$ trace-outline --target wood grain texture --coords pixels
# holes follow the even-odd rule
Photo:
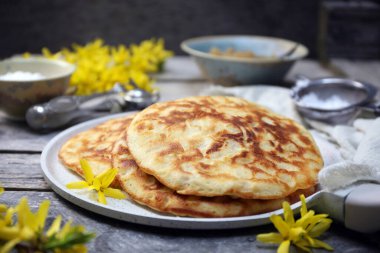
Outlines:
[[[35,152],[40,152],[50,139],[54,137],[58,132],[55,132],[47,134],[43,134],[37,133],[29,129],[25,122],[12,121],[5,118],[3,114],[0,114],[0,151]]]
[[[160,73],[153,76],[157,81],[200,81],[205,80],[201,73],[194,60],[187,56],[177,56],[171,58],[167,60],[164,66],[164,71]]]
[[[49,187],[43,177],[40,165],[40,154],[8,154],[0,154],[0,182],[3,187],[7,188],[23,190],[31,190],[50,191],[51,188]]]
[[[335,59],[331,62],[340,69],[347,74],[348,77],[358,80],[370,83],[380,89],[380,61],[376,60],[367,61],[363,60],[350,61],[343,59]]]
[[[165,229],[161,228],[144,226],[116,220],[95,214],[78,207],[66,201],[54,193],[48,192],[16,192],[6,191],[0,198],[1,202],[10,205],[15,205],[22,196],[28,197],[30,203],[35,211],[39,203],[46,199],[51,200],[51,205],[47,223],[50,224],[56,215],[62,214],[65,222],[72,217],[74,224],[81,224],[85,225],[88,231],[96,232],[97,236],[88,246],[90,252],[134,252],[138,253],[163,252],[177,252],[181,253],[194,252],[202,252],[206,253],[213,252],[227,253],[232,252],[256,252],[271,253],[275,252],[275,248],[270,246],[264,246],[256,241],[256,235],[260,233],[266,233],[275,230],[271,225],[243,229],[225,230],[220,231],[212,230],[200,231],[172,229]],[[335,248],[335,252],[362,252],[373,253],[378,252],[380,245],[380,233],[369,235],[362,234],[350,231],[337,224],[333,224],[332,228],[325,235],[322,239]],[[315,252],[324,252],[316,250]]]

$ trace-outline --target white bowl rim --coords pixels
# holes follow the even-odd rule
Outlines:
[[[36,56],[26,57],[18,56],[14,56],[0,61],[0,65],[1,65],[14,62],[37,62],[52,63],[58,66],[68,67],[68,70],[64,73],[55,75],[50,77],[46,77],[36,80],[0,80],[0,82],[15,83],[29,83],[33,82],[46,81],[58,79],[71,75],[76,69],[75,65],[63,60],[57,59],[44,58],[43,56]]]
[[[181,49],[187,53],[191,55],[197,56],[199,57],[217,60],[238,62],[253,63],[270,63],[291,62],[305,57],[308,55],[309,51],[306,46],[300,43],[291,40],[275,37],[255,35],[211,35],[209,36],[203,36],[191,38],[183,41],[180,45]],[[222,56],[217,56],[194,49],[188,46],[188,43],[194,42],[198,42],[216,39],[220,39],[223,38],[245,38],[271,40],[281,41],[293,44],[298,44],[301,49],[304,50],[304,53],[299,55],[296,57],[283,58],[283,59],[277,58],[267,57],[269,58],[264,57],[252,58],[252,59],[232,57],[225,56],[221,57]]]

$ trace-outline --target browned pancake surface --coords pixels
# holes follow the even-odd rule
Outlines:
[[[319,151],[312,137],[304,127],[289,119],[276,114],[260,106],[235,97],[193,97],[167,102],[154,104],[138,114],[133,120],[128,130],[128,146],[139,167],[145,172],[152,175],[163,184],[181,194],[204,196],[220,196],[229,195],[242,198],[253,199],[276,199],[285,197],[299,189],[307,189],[316,184],[317,175],[323,164]]]
[[[121,172],[118,176],[122,187],[134,201],[158,211],[172,214],[180,216],[201,217],[215,218],[220,217],[228,217],[254,215],[280,209],[284,200],[293,203],[299,200],[299,194],[304,194],[307,196],[315,192],[314,187],[298,191],[287,197],[274,200],[253,200],[233,198],[227,196],[219,197],[206,197],[182,195],[167,187],[162,184],[152,176],[143,172],[138,166],[131,155],[126,141],[122,139],[116,142],[113,153],[113,167],[118,168]]]

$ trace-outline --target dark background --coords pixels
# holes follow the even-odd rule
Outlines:
[[[379,1],[306,0],[148,0],[8,0],[0,0],[0,58],[27,51],[37,53],[45,46],[55,51],[75,43],[83,44],[95,38],[103,38],[108,45],[136,43],[152,37],[164,37],[168,49],[174,50],[176,54],[185,54],[178,48],[181,41],[191,37],[218,34],[250,34],[280,37],[300,42],[309,48],[311,58],[320,58],[334,56],[352,58],[380,58],[380,12]]]

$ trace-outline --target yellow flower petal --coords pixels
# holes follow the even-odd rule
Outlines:
[[[283,202],[284,218],[285,222],[289,224],[291,226],[295,223],[294,218],[293,212],[291,208],[289,203],[285,201]]]
[[[308,234],[312,237],[318,237],[330,228],[332,221],[333,220],[325,218],[320,220],[319,220],[317,224],[309,226],[312,228],[308,231]]]
[[[30,240],[34,237],[36,236],[36,232],[34,228],[26,226],[22,228],[19,232],[18,237],[22,239],[22,240],[26,240],[26,241]]]
[[[79,244],[77,244],[70,247],[71,248],[63,249],[56,249],[55,248],[54,253],[87,253],[88,251],[85,245]]]
[[[275,243],[279,244],[283,241],[283,237],[278,233],[266,233],[264,234],[260,234],[256,236],[256,239],[261,242],[266,243]]]
[[[306,202],[305,196],[302,193],[300,196],[301,204],[301,208],[300,210],[301,216],[307,215],[305,214],[308,212]]]
[[[99,178],[97,177],[96,177],[93,182],[92,188],[96,190],[97,191],[99,191],[101,187],[101,183]]]
[[[34,221],[34,217],[32,217],[32,214],[30,210],[28,202],[26,197],[22,197],[17,207],[18,222],[21,227],[25,226],[25,225]]]
[[[101,185],[103,188],[107,188],[113,181],[115,178],[117,174],[118,170],[114,168],[110,168],[112,169],[108,169],[105,173],[100,174],[98,177],[100,179]]]
[[[4,188],[0,186],[0,195],[4,192]]]
[[[81,168],[82,168],[85,179],[88,183],[88,184],[92,184],[93,183],[94,175],[90,166],[87,160],[83,159],[81,159],[80,162]]]
[[[280,216],[276,215],[272,215],[270,218],[270,219],[276,228],[284,238],[285,237],[288,235],[289,230],[289,226]]]
[[[45,223],[49,208],[50,204],[50,201],[48,200],[44,200],[40,205],[36,215],[36,219],[37,227],[36,229],[42,229],[45,227]]]
[[[8,206],[4,204],[0,204],[0,213],[2,213],[6,212],[6,211],[8,208]]]
[[[89,184],[85,181],[80,181],[76,182],[72,182],[67,184],[66,187],[70,189],[81,189],[88,188],[89,186]]]
[[[315,213],[313,210],[311,210],[309,211],[299,219],[296,221],[295,226],[302,226],[306,227],[308,225],[307,221],[313,217]]]
[[[0,249],[0,253],[7,253],[11,251],[21,240],[18,238],[11,240],[4,244]]]
[[[287,241],[283,241],[280,245],[277,250],[277,253],[287,253],[289,252],[290,242],[289,240],[285,240]]]
[[[18,237],[19,233],[19,228],[15,226],[11,227],[4,227],[0,228],[0,239],[3,240],[12,240]]]
[[[28,52],[26,52],[22,54],[22,57],[25,58],[30,58],[31,56],[32,55]]]
[[[65,252],[69,253],[74,253],[72,252],[79,253],[87,253],[88,251],[86,246],[81,244],[76,244],[78,245],[74,245],[71,249],[67,249],[69,250]]]
[[[301,241],[296,242],[294,245],[299,248],[306,252],[310,253],[312,252],[310,248],[307,247],[309,247],[309,243],[308,242],[304,240],[299,240]]]
[[[104,192],[105,196],[111,197],[117,199],[125,199],[126,197],[126,196],[121,190],[112,188],[107,188],[103,190],[105,191]]]
[[[60,228],[62,219],[62,216],[60,215],[58,215],[55,219],[50,227],[46,233],[47,236],[49,237],[58,232]]]
[[[103,192],[102,191],[98,191],[98,202],[99,202],[105,205],[107,204],[105,196]]]
[[[17,212],[16,208],[12,207],[11,207],[7,209],[5,215],[3,219],[4,224],[8,226],[13,224],[13,220],[12,219],[13,215]]]
[[[71,228],[72,220],[70,219],[57,234],[57,237],[61,239],[63,238],[70,232]]]
[[[301,227],[294,227],[289,230],[289,237],[288,237],[292,242],[296,242],[302,239],[303,235],[307,232]]]
[[[315,248],[323,248],[327,250],[332,251],[333,249],[330,245],[324,242],[317,239],[313,239],[313,244],[311,246]]]
[[[42,49],[42,54],[47,58],[52,58],[53,56],[53,55],[49,49],[45,47],[43,48]]]

